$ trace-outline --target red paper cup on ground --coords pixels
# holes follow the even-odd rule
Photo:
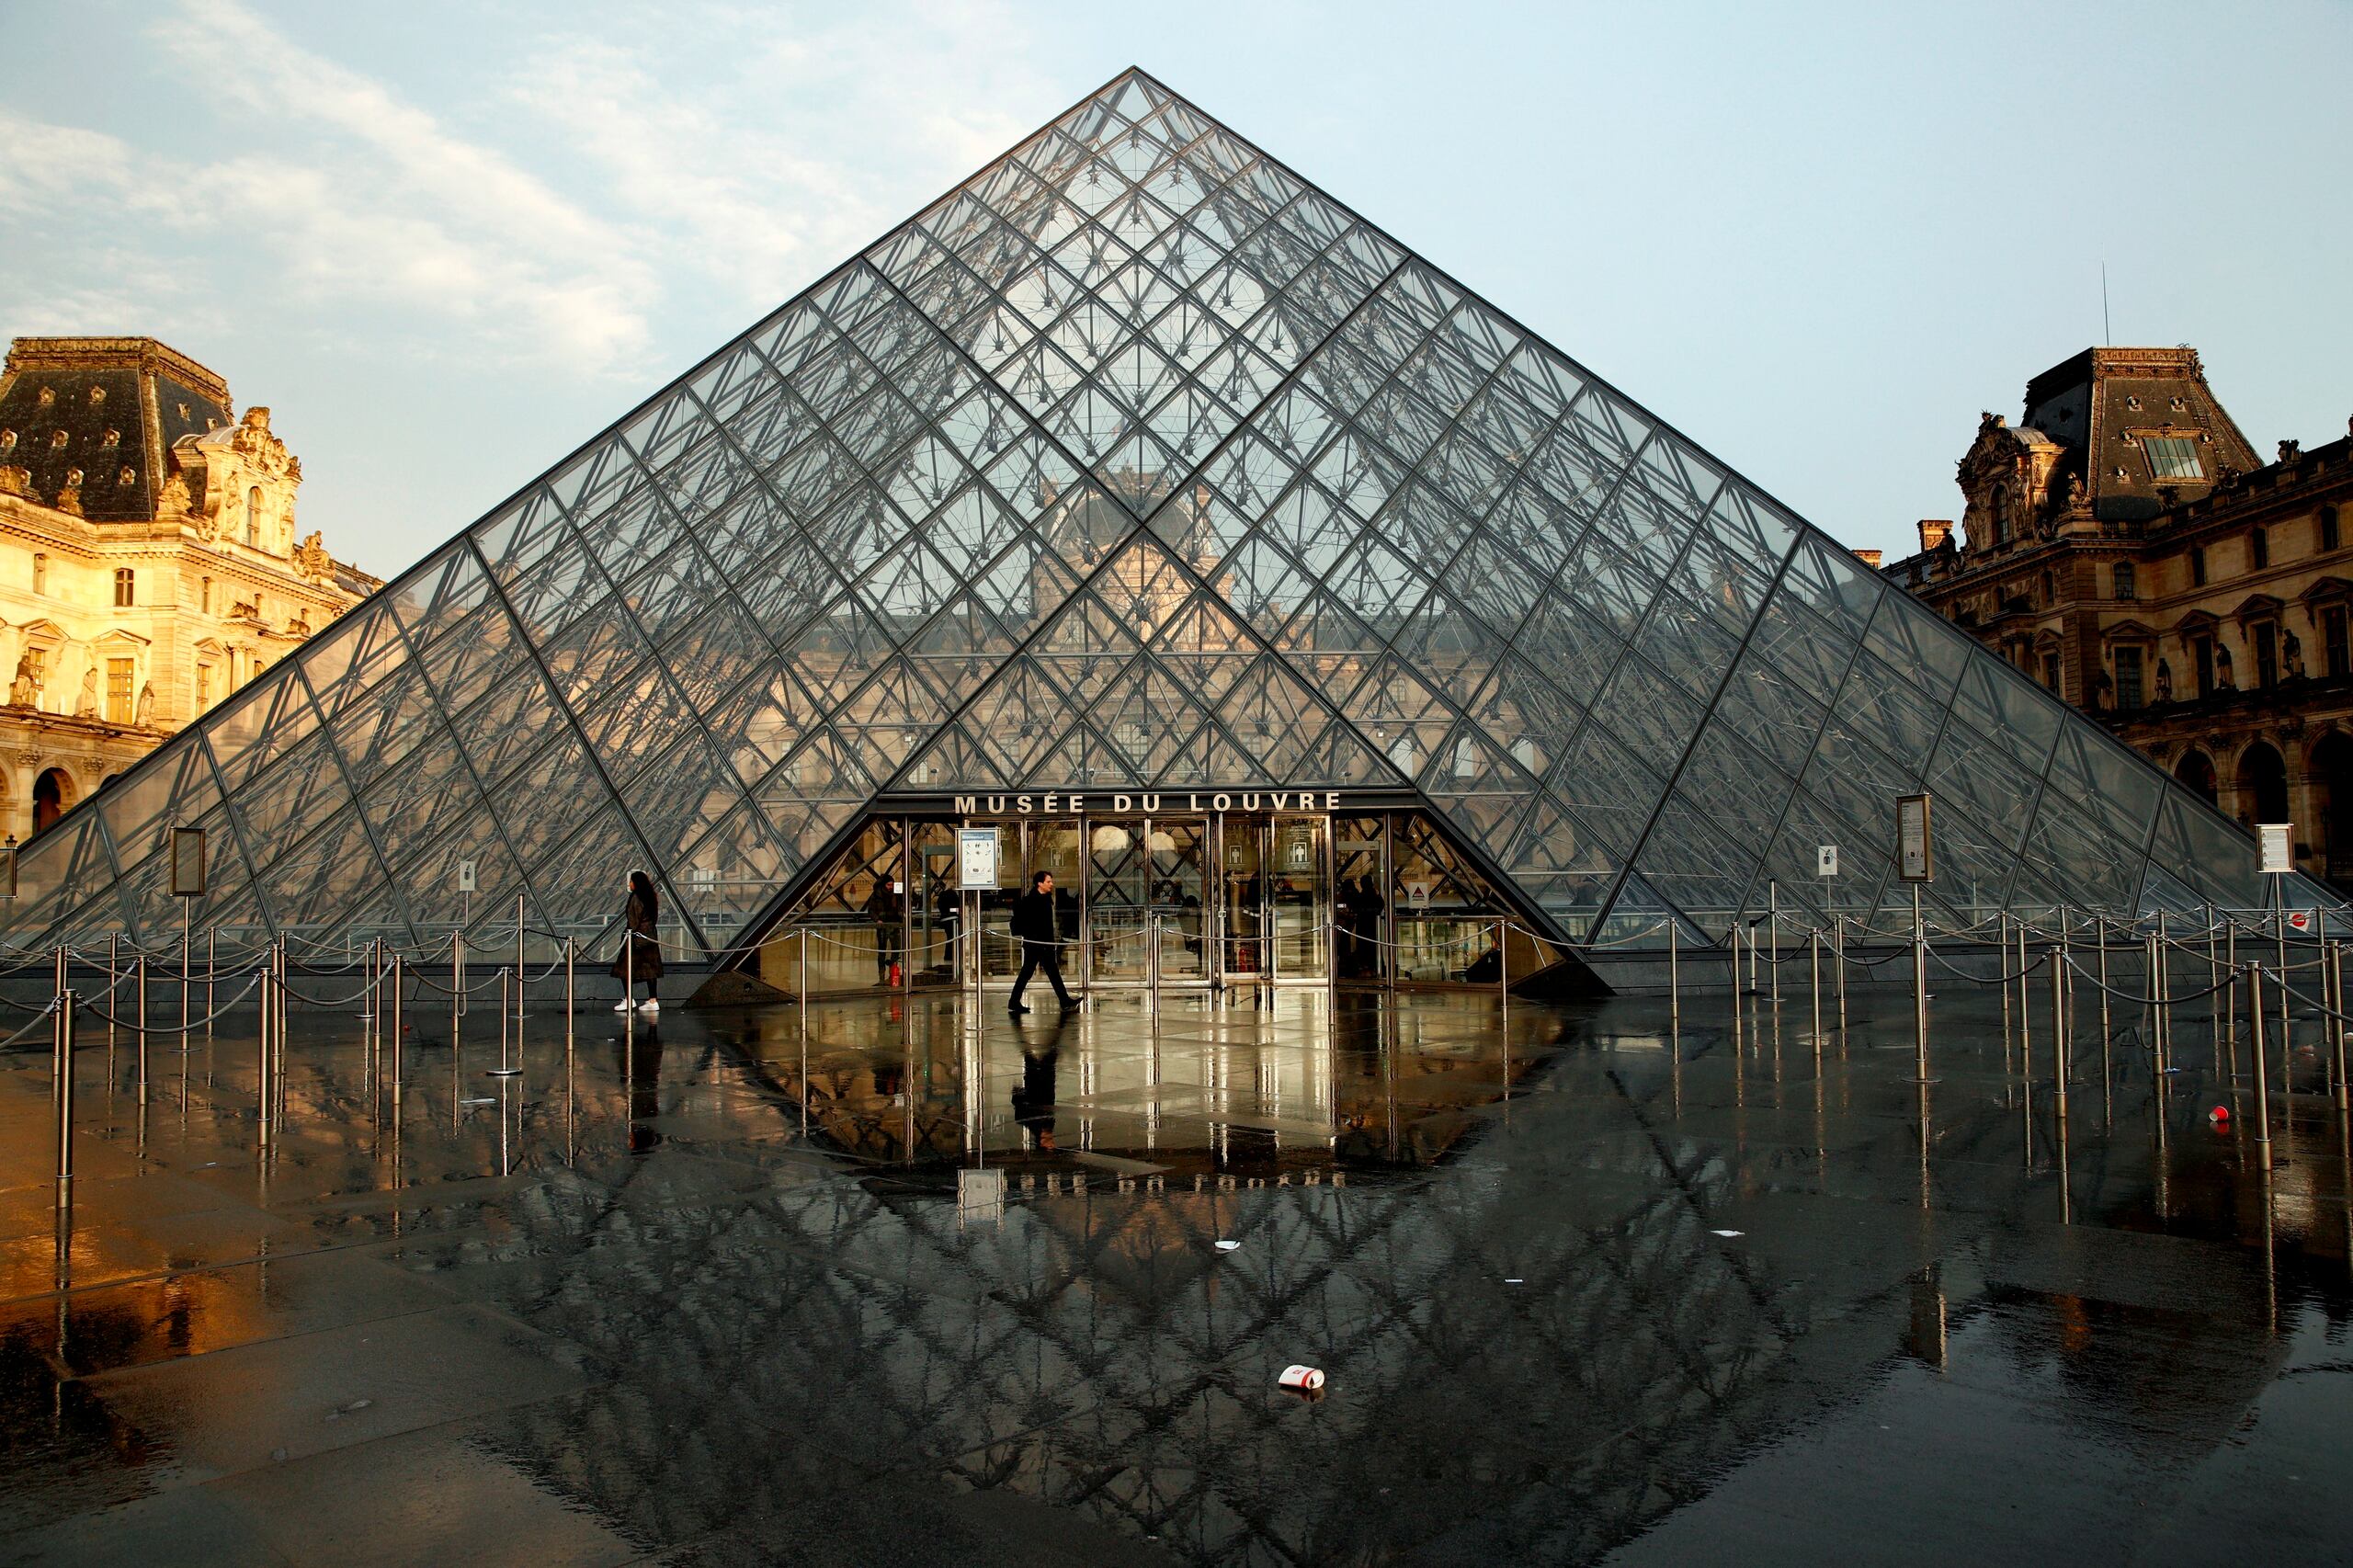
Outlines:
[[[1298,1364],[1286,1367],[1279,1378],[1279,1386],[1295,1391],[1309,1392],[1321,1391],[1324,1384],[1324,1374],[1321,1369]]]

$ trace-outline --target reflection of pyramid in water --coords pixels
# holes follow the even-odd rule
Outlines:
[[[152,940],[176,927],[161,845],[174,823],[212,828],[210,923],[429,942],[469,913],[499,922],[524,892],[541,923],[596,924],[626,867],[658,868],[687,941],[724,947],[780,900],[884,790],[1408,787],[1565,937],[1603,936],[1602,919],[1679,911],[1713,936],[1775,882],[1782,908],[1868,913],[1909,903],[1886,860],[1893,796],[1923,788],[1936,796],[1940,916],[2065,903],[2120,910],[2258,902],[2249,838],[1609,388],[1142,74],[1131,71],[736,341],[261,677],[26,850],[9,935],[20,942],[123,927]],[[1816,845],[1848,846],[1839,881],[1815,880]],[[471,903],[453,892],[461,860],[478,871]]]

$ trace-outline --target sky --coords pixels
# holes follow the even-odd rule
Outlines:
[[[1915,518],[1959,515],[1953,471],[1984,409],[2017,418],[2027,378],[2094,344],[2191,345],[2256,449],[2341,437],[2353,413],[2353,212],[2344,159],[2353,142],[2353,4],[1924,5],[1231,5],[561,3],[364,6],[220,0],[0,0],[0,333],[156,335],[224,375],[240,406],[262,403],[305,467],[299,517],[340,556],[387,577],[483,514],[679,373],[1126,66],[1138,63],[1852,546],[1908,552]]]

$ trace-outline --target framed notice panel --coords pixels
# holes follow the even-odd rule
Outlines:
[[[2267,824],[2256,825],[2260,855],[2259,874],[2284,875],[2294,870],[2291,842],[2292,824]]]
[[[169,866],[171,895],[183,898],[202,897],[206,891],[206,830],[199,827],[176,826],[171,830]]]
[[[1904,881],[1921,883],[1934,881],[1930,821],[1930,797],[1925,793],[1898,797],[1896,808],[1898,876]]]
[[[998,886],[998,830],[995,827],[967,827],[959,828],[958,838],[959,890],[963,891],[994,891]]]

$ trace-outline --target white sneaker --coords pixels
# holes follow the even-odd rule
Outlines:
[[[631,1008],[632,1005],[630,999],[625,997],[616,1004],[613,1010],[619,1013],[628,1013]]]
[[[658,1014],[660,1010],[660,1005],[658,999],[650,998],[638,1005],[641,1011],[649,1014]]]

